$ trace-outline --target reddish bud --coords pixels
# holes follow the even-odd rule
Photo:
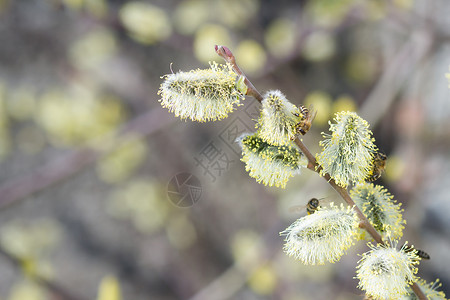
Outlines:
[[[228,47],[219,45],[215,45],[215,50],[218,54],[226,59],[232,59],[233,57],[233,55],[231,51]]]

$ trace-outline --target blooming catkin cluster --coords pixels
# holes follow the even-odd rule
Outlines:
[[[305,166],[307,162],[303,154],[294,147],[289,145],[283,146],[275,146],[266,142],[256,134],[245,134],[237,139],[242,149],[243,156],[241,160],[246,163],[246,171],[248,171],[250,176],[256,179],[257,181],[269,186],[275,186],[284,188],[289,178],[300,173],[301,166]]]
[[[417,283],[421,290],[429,300],[446,300],[446,296],[444,292],[435,290],[443,285],[437,279],[436,281],[429,283],[422,279],[420,279],[415,283]],[[419,300],[419,299],[410,287],[408,287],[408,294],[401,297],[400,300]]]
[[[340,187],[345,187],[351,182],[355,183],[363,181],[369,175],[372,170],[373,162],[373,156],[376,149],[368,123],[354,112],[341,112],[336,114],[334,120],[336,123],[330,123],[330,130],[332,134],[324,134],[324,140],[319,143],[323,148],[322,152],[317,155],[317,162],[322,167],[321,174],[328,173]]]
[[[393,240],[397,240],[402,237],[405,222],[402,217],[402,213],[401,204],[397,204],[392,195],[386,189],[379,185],[375,185],[371,183],[359,183],[350,192],[351,197],[355,201],[356,205],[360,208],[371,224],[380,234]],[[363,239],[370,238],[366,230],[360,229],[360,238]]]
[[[328,208],[319,208],[315,213],[302,217],[289,226],[285,231],[281,232],[282,235],[286,235],[285,241],[284,250],[288,255],[300,260],[305,264],[314,265],[318,264],[320,265],[325,263],[325,261],[332,262],[338,261],[344,253],[353,243],[353,238],[357,231],[358,221],[354,211],[350,208],[337,207],[332,204]]]
[[[192,120],[201,122],[218,120],[226,118],[230,112],[234,110],[234,105],[239,103],[243,95],[236,86],[237,75],[233,71],[231,65],[219,65],[213,62],[210,69],[199,69],[188,72],[181,72],[170,74],[163,76],[164,80],[160,87],[158,93],[162,98],[159,100],[162,106],[167,108],[177,116],[183,119],[188,118]]]
[[[258,135],[265,141],[274,145],[288,145],[295,136],[296,134],[296,126],[301,120],[303,116],[298,107],[291,103],[289,101],[279,90],[273,90],[266,93],[262,101],[262,106],[261,115],[258,121]]]
[[[398,299],[403,295],[407,295],[408,291],[408,286],[415,278],[414,274],[418,271],[415,265],[419,263],[419,258],[414,251],[404,251],[404,247],[398,251],[396,248],[378,244],[377,246],[369,245],[371,250],[363,254],[362,258],[358,263],[356,277],[359,281],[358,287],[366,292],[373,300]]]

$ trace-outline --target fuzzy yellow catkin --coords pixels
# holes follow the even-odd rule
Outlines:
[[[363,290],[374,300],[397,299],[408,293],[408,287],[416,278],[417,269],[414,265],[418,264],[420,259],[414,251],[404,251],[405,245],[399,250],[392,246],[388,246],[380,244],[376,246],[369,244],[371,250],[363,254],[361,259],[358,263],[356,277],[359,281],[358,287]]]
[[[220,65],[213,62],[209,69],[199,69],[188,72],[182,72],[174,73],[163,76],[164,80],[160,87],[158,93],[161,97],[160,101],[162,106],[166,108],[182,119],[188,119],[201,122],[221,120],[227,117],[229,113],[233,111],[235,106],[240,104],[240,100],[243,99],[243,95],[236,86],[236,82],[238,78],[237,74],[233,72],[231,65]]]
[[[301,167],[306,165],[307,161],[302,152],[300,152],[292,143],[291,145],[279,146],[272,145],[266,142],[256,133],[252,135],[248,134],[244,134],[236,140],[240,145],[242,149],[242,161],[246,163],[246,171],[248,171],[250,176],[268,186],[274,186],[284,188],[289,178],[300,173]]]
[[[331,134],[323,134],[324,140],[319,143],[323,148],[321,153],[317,155],[317,162],[322,168],[320,172],[323,176],[326,172],[334,179],[337,185],[345,188],[351,183],[362,182],[370,174],[373,164],[372,160],[376,149],[372,133],[369,129],[369,124],[363,119],[353,112],[340,112],[336,114],[334,119],[335,123],[330,123],[330,128]]]
[[[429,300],[446,300],[446,296],[444,292],[442,291],[437,291],[438,288],[442,286],[442,285],[437,278],[434,282],[428,283],[424,280],[420,279],[416,281],[421,290]],[[407,291],[408,289],[408,294],[401,297],[399,300],[419,300],[419,299],[411,288],[408,286]]]
[[[357,234],[358,222],[357,216],[351,208],[344,208],[342,205],[339,207],[332,204],[327,208],[319,208],[315,213],[302,217],[289,226],[286,230],[279,234],[286,236],[285,241],[284,250],[286,254],[299,260],[308,265],[322,265],[327,261],[332,263],[338,261],[344,253],[353,243],[353,237]]]
[[[402,217],[402,213],[401,204],[396,203],[391,194],[382,186],[369,183],[359,183],[350,191],[350,195],[356,204],[360,208],[371,224],[383,237],[387,237],[393,240],[397,240],[402,237],[405,221]],[[360,229],[360,239],[372,238],[371,237],[366,230]]]
[[[296,126],[301,120],[303,116],[299,108],[293,104],[278,90],[267,91],[263,98],[261,114],[257,124],[259,136],[268,143],[275,145],[289,145],[296,135]]]

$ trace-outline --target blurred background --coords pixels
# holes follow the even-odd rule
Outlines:
[[[418,275],[430,282],[440,277],[445,293],[450,296],[450,88],[445,74],[450,72],[450,2],[446,0],[317,0],[305,1],[219,0],[151,1],[89,0],[0,0],[0,299],[19,300],[64,299],[116,300],[121,299],[195,300],[244,299],[363,299],[363,293],[356,288],[355,265],[368,246],[361,240],[338,263],[307,267],[282,253],[283,239],[278,233],[307,212],[289,210],[294,205],[304,205],[312,196],[342,202],[324,180],[309,170],[290,180],[285,190],[261,185],[247,175],[234,139],[243,132],[253,131],[260,104],[250,98],[225,120],[206,124],[180,120],[159,105],[157,94],[162,75],[181,70],[207,68],[209,61],[223,62],[214,52],[214,44],[226,45],[233,51],[241,68],[261,92],[278,88],[295,104],[313,105],[319,111],[311,130],[303,139],[313,153],[335,112],[343,110],[355,110],[371,124],[378,147],[388,155],[387,170],[376,183],[386,186],[402,205],[407,223],[403,238],[431,255],[431,260],[421,262]]]

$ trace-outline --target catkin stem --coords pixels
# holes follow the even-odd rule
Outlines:
[[[363,225],[365,230],[372,236],[377,243],[385,244],[384,243],[381,236],[370,223],[366,217],[352,199],[349,194],[347,190],[337,185],[327,172],[323,177],[336,191],[345,201],[349,205],[353,208]],[[294,141],[300,149],[305,155],[309,161],[308,168],[320,174],[321,167],[317,163],[315,158],[309,150],[299,138],[296,138]]]
[[[378,244],[385,244],[381,236],[370,223],[367,218],[351,198],[347,190],[337,185],[327,172],[323,177],[344,200],[349,205],[354,209],[364,228]],[[226,62],[230,63],[234,71],[239,75],[245,76],[245,75],[236,63],[236,60],[230,49],[224,46],[217,46],[216,44],[215,49],[218,55],[222,57]],[[294,141],[307,158],[309,163],[307,167],[313,171],[320,174],[321,167],[318,164],[314,156],[298,137]],[[246,76],[244,81],[248,88],[247,95],[252,96],[260,102],[262,101],[263,97]],[[427,300],[427,298],[415,281],[411,287],[417,297],[421,300]]]
[[[246,95],[254,97],[257,100],[261,103],[263,99],[262,95],[259,92],[254,86],[248,79],[238,65],[237,66],[236,60],[234,56],[228,47],[216,45],[215,48],[217,54],[222,57],[225,61],[231,65],[235,73],[237,74],[245,77],[244,83],[246,84],[248,88],[247,93]]]
[[[344,200],[348,205],[352,206],[358,217],[363,225],[364,229],[368,232],[377,243],[381,244],[385,244],[381,236],[377,231],[370,223],[367,218],[362,212],[352,199],[349,194],[347,190],[337,185],[327,172],[323,177],[338,193]],[[308,168],[320,174],[321,167],[318,164],[315,158],[309,150],[303,143],[300,139],[296,138],[294,141],[307,158],[309,162],[308,164]],[[426,300],[428,299],[417,284],[414,282],[411,287],[413,291],[420,300]]]

